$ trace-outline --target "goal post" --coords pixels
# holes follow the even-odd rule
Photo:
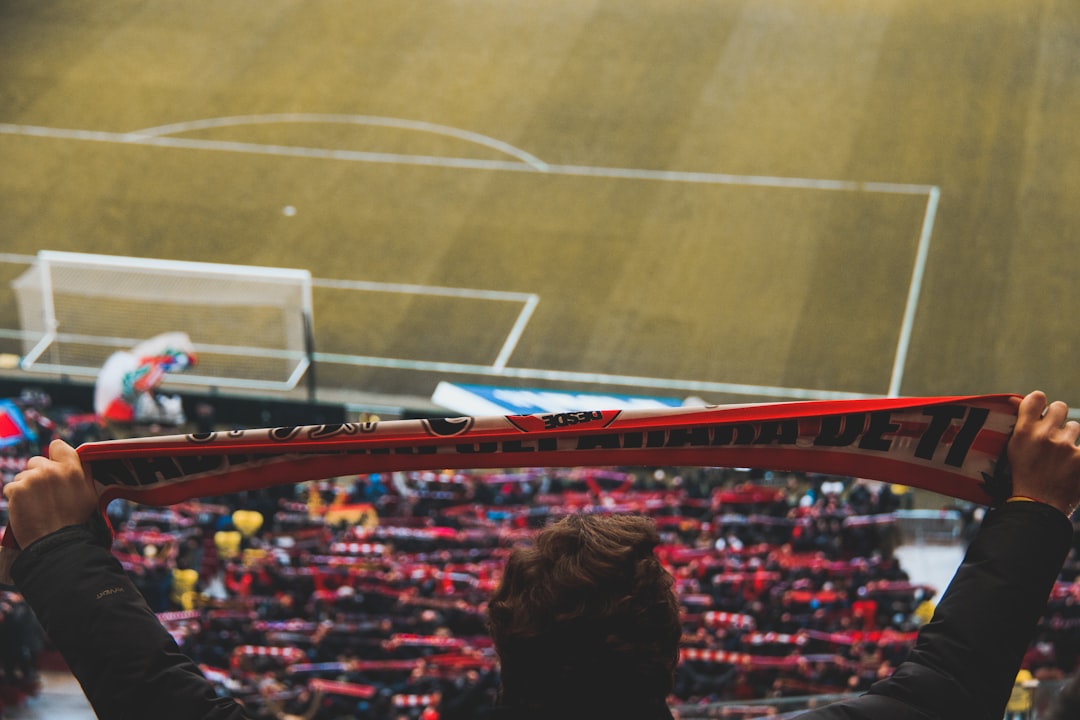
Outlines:
[[[170,375],[168,381],[201,386],[284,391],[293,390],[312,366],[312,281],[308,270],[155,259],[40,250],[33,265],[12,282],[23,332],[22,369],[30,371],[77,376],[95,376],[109,355],[164,332],[179,331],[189,334],[198,355],[198,364],[188,372]]]

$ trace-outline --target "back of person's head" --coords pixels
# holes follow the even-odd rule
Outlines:
[[[515,549],[507,562],[502,579],[488,606],[488,623],[501,664],[502,704],[525,714],[556,713],[561,717],[618,712],[623,716],[655,717],[673,686],[681,628],[672,579],[653,553],[660,540],[651,519],[630,515],[572,515],[540,531],[531,547]]]

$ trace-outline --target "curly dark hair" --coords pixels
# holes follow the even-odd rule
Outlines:
[[[652,520],[637,515],[571,515],[542,530],[531,547],[515,549],[508,560],[500,583],[488,605],[488,626],[501,662],[502,704],[524,710],[559,710],[562,717],[583,712],[592,704],[612,711],[617,705],[634,709],[634,716],[649,716],[671,692],[677,662],[681,626],[672,578],[653,553],[660,539]]]

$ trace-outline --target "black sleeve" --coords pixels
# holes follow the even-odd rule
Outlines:
[[[930,621],[920,632],[914,649],[891,677],[874,684],[866,695],[800,717],[818,720],[1001,720],[1023,657],[1072,543],[1072,525],[1059,510],[1037,502],[1013,502],[989,512]]]
[[[103,542],[100,531],[91,525],[68,526],[37,541],[20,553],[12,568],[13,579],[79,682],[100,720],[142,720],[149,718],[168,720],[241,720],[248,717],[241,706],[231,699],[219,697],[195,664],[182,653]]]

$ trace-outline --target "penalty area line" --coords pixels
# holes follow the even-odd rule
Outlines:
[[[920,234],[917,252],[913,268],[896,350],[888,391],[889,397],[896,397],[900,395],[917,310],[928,259],[933,228],[940,199],[940,189],[935,186],[930,189]]]
[[[504,369],[522,336],[540,300],[539,294],[531,293],[433,286],[414,284],[345,280],[321,279],[312,279],[313,287],[361,291],[384,292],[436,296],[493,301],[521,302],[522,307],[497,356],[491,367],[497,371]]]

